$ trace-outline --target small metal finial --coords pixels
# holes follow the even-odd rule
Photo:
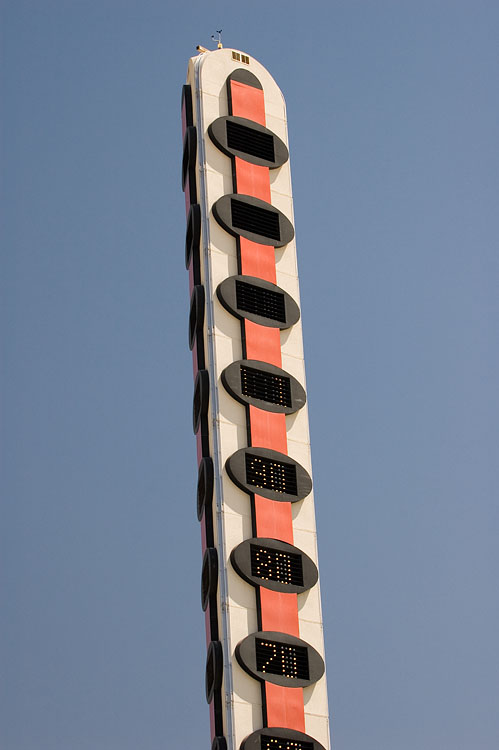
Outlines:
[[[216,30],[217,35],[218,33],[218,38],[214,35],[212,34],[211,38],[215,41],[217,42],[217,47],[218,49],[222,49],[223,47],[221,39],[222,29],[218,30]]]

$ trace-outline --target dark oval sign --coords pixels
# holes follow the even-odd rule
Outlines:
[[[274,450],[256,447],[249,447],[238,450],[228,458],[225,465],[228,474],[234,483],[247,493],[254,493],[272,500],[287,502],[296,502],[306,497],[312,489],[312,481],[307,471],[296,461],[287,455]]]
[[[238,644],[235,651],[236,657],[241,667],[249,674],[257,680],[264,681],[287,687],[306,687],[318,681],[324,673],[324,661],[318,652],[304,640],[284,633],[272,631],[259,631],[248,636]]]
[[[310,589],[318,581],[318,571],[314,562],[303,552],[295,546],[285,542],[269,538],[252,538],[244,541],[232,550],[230,558],[232,565],[238,574],[249,583],[255,586],[261,586],[275,591],[298,594]]]
[[[205,689],[207,702],[210,703],[213,699],[215,692],[219,690],[222,684],[223,674],[223,651],[221,641],[211,641],[208,648],[205,675]]]
[[[312,737],[308,735],[298,731],[286,728],[276,727],[265,727],[254,732],[243,741],[240,746],[240,750],[278,750],[281,748],[299,748],[300,745],[308,750],[325,750],[324,746]]]
[[[188,271],[193,256],[198,259],[200,245],[201,231],[201,212],[199,204],[192,204],[190,207],[187,222],[185,245],[185,266]]]
[[[268,167],[272,169],[282,166],[289,159],[289,152],[283,141],[269,129],[252,120],[236,116],[225,116],[217,119],[208,126],[208,133],[213,143],[228,156],[237,157],[254,164]]]
[[[289,243],[294,238],[294,228],[288,218],[278,209],[265,201],[256,198],[252,196],[234,193],[225,195],[218,199],[212,207],[213,215],[221,226],[234,236],[241,236],[256,243],[277,247],[281,247]]]
[[[259,278],[245,275],[234,275],[224,280],[217,288],[217,296],[222,305],[233,315],[241,319],[247,319],[260,325],[285,329],[295,324],[300,319],[300,311],[298,306],[291,296],[277,285]]]
[[[188,335],[189,341],[189,347],[192,351],[196,338],[196,336],[202,333],[204,321],[205,305],[205,296],[204,287],[201,285],[196,285],[193,289],[191,297],[189,319]]]
[[[198,471],[197,494],[197,516],[200,522],[206,509],[211,507],[213,497],[214,481],[214,467],[211,457],[203,457],[200,462]]]
[[[195,435],[198,431],[200,426],[201,420],[206,418],[208,411],[210,392],[209,374],[207,370],[203,369],[198,371],[195,382],[193,400],[193,431]]]
[[[201,580],[201,601],[203,611],[206,611],[210,598],[216,594],[218,583],[218,554],[216,548],[212,547],[207,547],[204,554],[203,558]]]
[[[306,401],[306,395],[304,389],[296,379],[284,370],[268,363],[256,360],[240,360],[231,364],[222,372],[221,379],[224,386],[231,395],[243,404],[249,404],[268,411],[278,413],[291,414],[303,407]]]

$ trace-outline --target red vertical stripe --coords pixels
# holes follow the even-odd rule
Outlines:
[[[276,282],[275,255],[274,247],[257,243],[240,236],[240,255],[241,273],[247,275],[258,277],[274,283]]]
[[[267,167],[255,165],[244,161],[238,157],[235,157],[236,184],[238,193],[249,195],[270,202],[271,198],[269,175],[269,170]]]
[[[243,117],[254,121],[265,126],[265,114],[264,93],[262,89],[258,89],[237,81],[231,80],[232,115]]]
[[[303,690],[299,688],[289,688],[283,687],[267,682],[266,687],[267,719],[267,725],[270,727],[287,727],[298,731],[305,732],[304,703],[303,694]]]
[[[265,681],[267,725],[285,727],[305,732],[303,690],[299,688],[284,688]],[[260,586],[259,591],[262,629],[281,632],[299,636],[297,595],[272,591]],[[274,538],[293,544],[293,536],[291,503],[274,501],[255,495],[254,508],[256,532],[258,536]],[[269,412],[250,405],[248,416],[252,446],[272,449],[287,454],[287,443],[285,415]],[[246,358],[264,361],[280,367],[282,361],[279,329],[256,324],[246,319],[244,324]],[[239,237],[241,273],[276,283],[275,253],[274,248]],[[241,194],[249,195],[270,202],[271,198],[269,170],[265,167],[256,166],[237,157],[234,164],[235,182],[234,189]],[[231,81],[232,115],[245,117],[265,126],[264,94],[262,90],[236,81]]]
[[[245,332],[246,354],[246,359],[254,359],[270,363],[278,367],[282,365],[280,342],[280,331],[276,328],[270,328],[256,324],[248,320],[244,320]]]

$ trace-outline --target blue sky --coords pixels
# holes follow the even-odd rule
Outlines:
[[[153,0],[4,0],[1,7],[2,90],[1,179],[2,428],[0,745],[7,750],[158,750],[168,747],[208,747],[209,726],[204,694],[204,622],[199,601],[200,539],[195,510],[196,459],[191,424],[192,372],[187,340],[188,291],[183,259],[185,220],[180,181],[180,93],[189,56],[220,27],[224,42],[257,57],[273,74],[287,98],[304,331],[333,742],[334,750],[496,750],[499,737],[498,600],[498,186],[498,4],[491,1],[268,2],[175,4]]]

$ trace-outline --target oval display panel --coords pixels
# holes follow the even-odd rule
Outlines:
[[[294,228],[288,218],[278,209],[267,202],[251,196],[237,193],[223,195],[214,204],[212,208],[213,214],[219,224],[227,231],[236,237],[241,236],[256,243],[277,247],[281,247],[289,243],[294,238]]]
[[[205,675],[205,686],[206,698],[208,705],[213,699],[215,692],[219,690],[222,684],[223,674],[223,651],[221,641],[211,641],[208,648]]]
[[[276,631],[259,631],[244,638],[237,646],[235,651],[236,657],[241,667],[249,674],[257,680],[270,682],[284,687],[306,687],[318,681],[324,673],[324,661],[318,652],[306,642],[294,636]]]
[[[199,204],[192,204],[190,207],[187,222],[185,245],[185,266],[188,271],[190,264],[192,258],[195,257],[197,262],[199,254],[201,231],[201,213]]]
[[[266,127],[252,120],[236,116],[223,116],[211,123],[208,128],[208,133],[213,143],[223,152],[229,156],[237,157],[254,164],[274,169],[283,165],[289,159],[289,153],[287,147],[279,137]]]
[[[233,315],[241,319],[247,319],[260,325],[285,329],[290,327],[296,323],[300,317],[299,307],[290,295],[277,285],[259,278],[245,275],[236,275],[227,278],[217,287],[217,296],[222,305]]]
[[[230,558],[232,565],[238,574],[249,583],[255,586],[260,586],[279,592],[300,594],[314,586],[318,579],[318,571],[314,562],[303,552],[295,546],[285,542],[269,538],[252,538],[244,541],[232,550]]]
[[[221,379],[226,390],[235,398],[243,404],[250,404],[267,411],[288,414],[294,413],[304,406],[306,399],[305,391],[298,381],[284,370],[268,363],[256,360],[240,360],[231,364],[222,372]]]
[[[268,499],[287,502],[296,502],[306,497],[312,489],[312,481],[307,471],[296,461],[287,455],[270,449],[255,447],[249,447],[238,450],[228,458],[225,465],[228,473],[233,482],[245,492],[257,494]]]
[[[325,750],[324,746],[310,736],[299,731],[286,728],[276,727],[268,727],[257,730],[250,735],[240,744],[240,750]]]

